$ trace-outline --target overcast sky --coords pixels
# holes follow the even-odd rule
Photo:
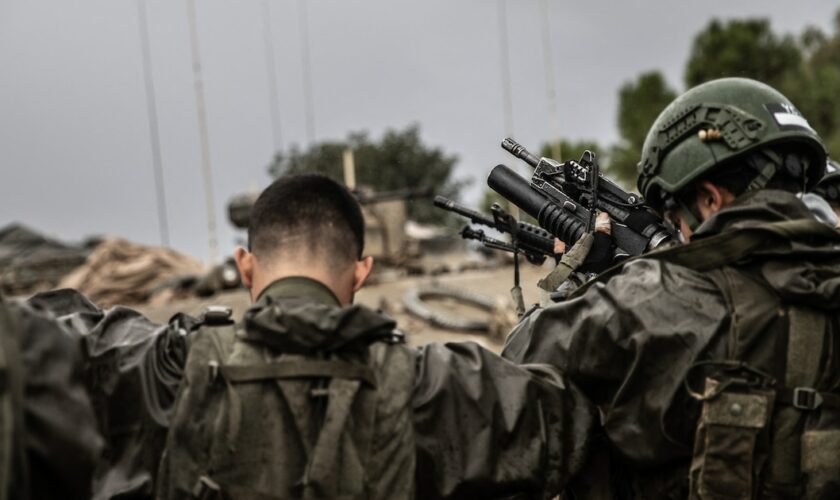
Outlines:
[[[79,240],[90,234],[111,234],[156,245],[159,239],[138,23],[138,0],[0,0],[0,226],[17,220],[64,240]],[[474,202],[492,165],[510,159],[497,147],[505,133],[496,0],[308,0],[315,140],[343,138],[349,131],[367,130],[377,137],[387,128],[419,123],[424,140],[460,157],[456,175],[475,179],[465,198]],[[673,87],[682,90],[682,70],[693,35],[713,17],[768,16],[776,31],[799,33],[808,24],[830,31],[836,0],[771,0],[691,2],[679,0],[600,1],[550,1],[551,42],[562,136],[570,138],[592,138],[607,144],[616,139],[616,94],[622,83],[649,69],[662,70]],[[236,235],[227,221],[225,206],[230,196],[268,183],[266,168],[274,149],[266,59],[262,0],[197,0],[197,21],[204,74],[216,211],[222,252],[232,250]],[[147,1],[152,63],[172,247],[206,260],[209,256],[186,0]],[[532,149],[551,136],[541,30],[541,0],[507,0],[514,136]],[[268,7],[276,60],[282,144],[306,144],[298,0],[269,0]]]

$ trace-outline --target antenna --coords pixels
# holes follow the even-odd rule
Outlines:
[[[265,46],[266,68],[272,130],[273,145],[275,152],[282,150],[282,141],[280,115],[277,82],[273,35],[271,24],[271,17],[270,6],[267,0],[263,0],[262,5],[263,30]]]
[[[299,0],[301,48],[302,73],[303,79],[303,87],[305,106],[305,118],[307,137],[307,141],[311,144],[315,138],[315,129],[312,82],[311,72],[310,48],[308,18],[307,0]]]
[[[187,0],[188,6],[188,15],[190,32],[197,115],[201,148],[202,169],[205,195],[208,229],[208,244],[211,262],[216,263],[220,260],[216,221],[211,160],[210,156],[208,126],[207,122],[199,41],[196,20],[196,7],[195,0]]]
[[[502,88],[503,114],[505,130],[506,136],[514,136],[514,131],[511,81],[509,57],[509,46],[507,24],[506,0],[497,0],[498,22],[500,61],[500,72]]]
[[[552,157],[558,162],[562,161],[561,141],[561,133],[557,102],[557,96],[555,78],[555,69],[551,41],[550,12],[548,0],[541,0],[542,36],[543,45],[544,67],[546,82],[546,89],[552,132],[554,139],[550,142],[552,149]]]
[[[155,91],[152,73],[149,36],[147,17],[147,9],[145,0],[137,0],[139,32],[141,44],[142,60],[147,109],[147,113],[153,169],[160,241],[161,245],[169,247],[170,243],[167,212],[159,133]]]

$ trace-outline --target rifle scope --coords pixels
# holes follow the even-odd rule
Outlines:
[[[528,182],[505,165],[499,164],[491,171],[487,182],[489,187],[519,207],[538,221],[540,226],[562,241],[572,244],[580,238],[586,230],[585,224],[559,206],[553,203],[541,193],[532,188]]]

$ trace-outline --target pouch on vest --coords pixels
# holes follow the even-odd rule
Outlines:
[[[691,470],[691,499],[706,499],[748,500],[753,498],[756,482],[756,471],[760,469],[762,454],[759,450],[764,437],[763,432],[770,420],[775,396],[773,390],[747,386],[722,379],[707,378],[703,398],[702,412],[698,424]]]

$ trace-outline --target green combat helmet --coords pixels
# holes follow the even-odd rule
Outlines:
[[[816,186],[814,192],[822,197],[831,204],[840,204],[840,165],[836,162],[829,160],[826,167],[826,171],[824,176]]]
[[[725,78],[704,83],[689,90],[673,102],[660,114],[646,137],[639,167],[638,188],[651,206],[661,208],[664,202],[684,188],[725,162],[760,151],[768,153],[774,160],[767,160],[748,190],[760,189],[786,163],[766,147],[773,145],[799,143],[806,156],[797,176],[804,174],[803,187],[809,191],[822,176],[826,165],[826,151],[822,140],[788,99],[778,91],[760,82],[743,78]]]

